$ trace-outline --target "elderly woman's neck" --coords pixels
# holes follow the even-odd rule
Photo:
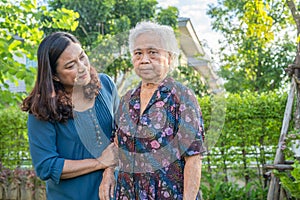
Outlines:
[[[143,83],[142,81],[140,96],[140,114],[142,115],[150,100],[154,93],[157,89],[159,85],[160,84],[152,83]]]
[[[158,83],[143,83],[143,81],[141,87],[144,89],[151,89],[149,90],[154,89],[155,91],[155,88],[156,90],[159,85]]]
[[[158,87],[161,83],[167,76],[167,74],[162,75],[164,76],[160,76],[151,80],[152,81],[148,80],[142,80],[141,88],[147,89],[149,90],[154,89],[154,90],[158,88]]]

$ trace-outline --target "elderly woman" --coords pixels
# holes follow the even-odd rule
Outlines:
[[[129,47],[132,54],[132,60],[135,72],[141,79],[141,83],[134,89],[128,92],[123,96],[119,105],[118,114],[115,118],[117,120],[116,141],[119,147],[119,156],[120,162],[116,190],[116,199],[128,200],[139,199],[155,199],[159,200],[168,199],[182,199],[189,200],[200,199],[200,195],[199,191],[201,175],[201,155],[205,150],[203,146],[203,139],[204,135],[203,124],[200,108],[192,91],[176,81],[167,74],[177,65],[179,51],[174,33],[171,27],[160,25],[150,22],[142,22],[130,31],[129,40]]]

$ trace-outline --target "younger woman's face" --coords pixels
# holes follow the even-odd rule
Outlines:
[[[65,49],[58,59],[57,62],[58,64],[56,69],[57,73],[54,77],[54,80],[61,82],[64,86],[67,92],[68,91],[72,91],[74,85],[83,86],[87,85],[90,81],[91,80],[90,73],[90,64],[87,56],[79,44],[71,42],[69,46]]]

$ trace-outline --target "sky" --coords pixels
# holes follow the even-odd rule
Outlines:
[[[178,8],[179,10],[179,16],[182,17],[190,18],[190,19],[195,30],[200,41],[207,41],[208,46],[212,49],[214,50],[218,49],[219,45],[218,44],[218,39],[221,38],[220,34],[216,32],[211,29],[211,20],[207,14],[206,16],[206,13],[208,9],[208,4],[216,4],[218,0],[157,0],[160,6],[164,8],[166,8],[169,6],[173,6]],[[208,53],[210,52],[205,52]]]

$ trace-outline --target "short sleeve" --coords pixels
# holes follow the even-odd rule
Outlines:
[[[56,143],[56,133],[55,129],[54,124],[44,121],[39,120],[31,114],[29,114],[27,125],[28,125],[28,131],[30,150],[31,155],[33,164],[38,177],[43,180],[51,179],[57,184],[59,183],[64,164],[64,159],[60,157],[57,152]]]
[[[177,134],[179,141],[179,146],[181,153],[181,155],[186,156],[190,156],[198,154],[202,154],[205,152],[204,141],[204,125],[201,112],[200,107],[194,94],[191,90],[186,88],[182,88],[178,93],[180,99],[179,104],[179,119],[178,130]]]

